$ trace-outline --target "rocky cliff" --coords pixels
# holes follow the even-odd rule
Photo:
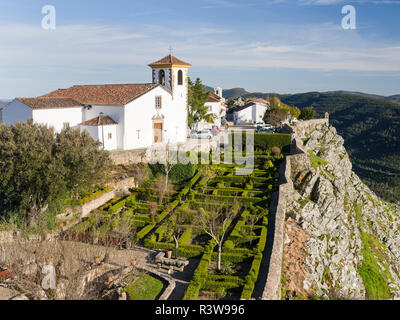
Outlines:
[[[400,238],[399,234],[400,218],[400,209],[394,205],[381,201],[359,178],[352,170],[352,165],[343,144],[343,138],[337,134],[335,128],[327,125],[321,125],[306,137],[301,137],[301,147],[308,157],[292,157],[291,176],[294,188],[292,196],[287,206],[285,226],[285,238],[282,280],[282,298],[292,299],[303,298],[345,299],[400,299]],[[295,163],[301,161],[306,163]]]

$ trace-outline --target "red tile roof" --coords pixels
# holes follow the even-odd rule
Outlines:
[[[188,63],[181,60],[170,54],[170,55],[167,56],[157,61],[150,64],[149,65],[150,67],[154,67],[162,65],[179,65],[186,66],[190,66],[192,65]]]
[[[124,105],[128,103],[158,86],[159,84],[146,83],[148,84],[120,84],[98,85],[81,85],[73,86],[67,89],[58,89],[41,97],[66,97],[71,98],[83,104],[104,105]]]
[[[210,94],[209,98],[207,102],[219,102],[223,99],[221,97],[211,92],[210,93]]]
[[[82,104],[75,100],[70,98],[48,97],[39,97],[37,98],[17,98],[17,101],[18,100],[26,105],[32,109],[44,109],[63,108],[82,107]]]
[[[101,115],[97,117],[86,121],[82,123],[81,124],[81,125],[88,126],[92,126],[111,125],[115,125],[118,123],[113,120],[113,119],[106,115]]]

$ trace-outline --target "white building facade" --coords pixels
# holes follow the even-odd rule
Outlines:
[[[223,97],[222,92],[222,88],[215,88],[213,93],[211,91],[208,100],[205,104],[205,107],[207,107],[208,113],[213,115],[215,121],[208,123],[203,120],[198,123],[196,128],[199,130],[204,129],[210,129],[214,126],[221,127],[223,118],[225,119],[227,107],[225,103],[225,99]]]
[[[30,117],[37,123],[44,124],[59,132],[64,128],[69,127],[87,131],[96,140],[101,141],[105,150],[127,150],[150,147],[156,144],[185,142],[187,138],[188,122],[188,70],[191,65],[170,55],[149,65],[152,70],[152,83],[138,84],[92,85],[74,86],[67,89],[59,89],[37,98],[16,98],[3,109],[3,123],[13,124],[17,121],[27,121]]]
[[[236,108],[233,113],[233,120],[236,125],[251,124],[262,122],[266,111],[269,107],[267,103],[256,101],[252,101],[241,107]]]

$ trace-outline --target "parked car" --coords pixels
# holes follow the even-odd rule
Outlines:
[[[206,129],[208,130],[193,131],[191,132],[190,137],[190,138],[195,139],[212,139],[213,135],[211,131],[212,130]]]
[[[258,129],[257,128],[257,133],[274,133],[274,130],[272,129],[268,129],[263,127]]]

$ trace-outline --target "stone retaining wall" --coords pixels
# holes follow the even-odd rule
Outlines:
[[[329,116],[325,118],[299,122],[292,126],[286,124],[283,130],[288,133],[293,134],[293,140],[290,149],[291,154],[286,156],[280,168],[278,197],[273,197],[270,210],[271,228],[267,231],[272,232],[273,241],[269,265],[267,273],[267,278],[262,297],[263,300],[281,300],[281,280],[283,253],[285,231],[285,226],[286,204],[293,201],[293,196],[294,188],[292,178],[292,172],[296,172],[300,168],[310,166],[310,156],[303,148],[303,142],[300,138],[308,135],[320,125],[329,125]]]
[[[112,190],[108,192],[103,194],[97,198],[81,206],[80,216],[81,218],[85,218],[94,210],[100,207],[109,201],[116,197],[116,190]]]
[[[147,155],[147,149],[134,149],[136,150],[120,151],[111,151],[110,153],[110,157],[115,164],[125,164],[123,165],[142,163],[140,162],[146,163],[149,161]]]
[[[280,168],[280,183],[278,195],[271,204],[271,208],[270,215],[273,220],[271,225],[274,229],[269,232],[273,232],[273,243],[269,266],[267,274],[267,279],[262,298],[264,300],[279,300],[281,297],[281,277],[282,261],[284,238],[284,224],[285,220],[286,204],[290,200],[289,198],[293,191],[293,183],[290,177],[291,171],[291,158],[286,157]]]

